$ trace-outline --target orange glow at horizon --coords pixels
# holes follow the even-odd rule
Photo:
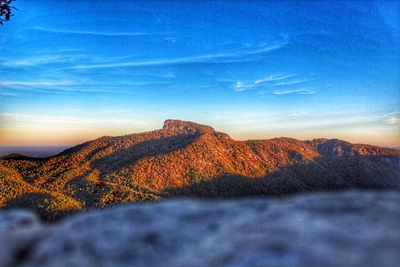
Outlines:
[[[30,128],[0,128],[0,146],[73,146],[103,136],[117,136],[154,130],[162,127],[151,128],[131,129],[102,129],[60,128]],[[317,131],[309,131],[281,130],[277,129],[264,131],[260,130],[246,131],[234,128],[222,128],[215,130],[227,133],[234,139],[238,140],[265,139],[277,137],[289,137],[301,140],[308,140],[318,138],[341,139],[353,143],[361,143],[381,146],[396,147],[400,146],[400,131],[396,130],[382,132],[370,131],[348,131],[344,130],[340,131],[325,131],[321,130]]]

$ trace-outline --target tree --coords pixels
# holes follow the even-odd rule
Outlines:
[[[12,7],[12,2],[16,0],[0,0],[0,25],[3,25],[3,23],[10,20],[10,19],[13,15],[13,10],[17,10],[13,5]]]

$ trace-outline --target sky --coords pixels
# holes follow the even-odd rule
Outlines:
[[[303,140],[317,138],[337,138],[357,143],[366,143],[385,146],[400,146],[400,4],[396,1],[305,1],[213,1],[53,1],[18,0],[14,3],[18,10],[12,20],[0,27],[0,145],[73,145],[105,135],[120,135],[162,128],[164,119],[182,119],[210,125],[238,140],[268,138],[286,136]]]

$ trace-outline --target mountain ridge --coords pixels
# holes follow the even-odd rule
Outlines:
[[[0,160],[0,207],[30,207],[51,218],[70,211],[125,202],[155,200],[168,197],[184,195],[203,197],[223,197],[265,195],[282,195],[299,192],[342,189],[347,188],[400,188],[400,151],[375,146],[351,143],[335,139],[318,139],[303,141],[285,137],[260,140],[237,141],[209,126],[187,121],[175,120],[166,120],[162,129],[113,137],[105,136],[77,145],[51,157],[33,160],[24,158],[6,159]]]

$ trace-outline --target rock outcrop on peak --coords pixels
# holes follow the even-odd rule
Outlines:
[[[202,134],[209,133],[211,134],[215,132],[213,128],[209,126],[196,123],[188,121],[177,120],[173,120],[169,119],[170,120],[165,120],[163,126],[163,130],[166,131],[175,133],[180,134]]]

